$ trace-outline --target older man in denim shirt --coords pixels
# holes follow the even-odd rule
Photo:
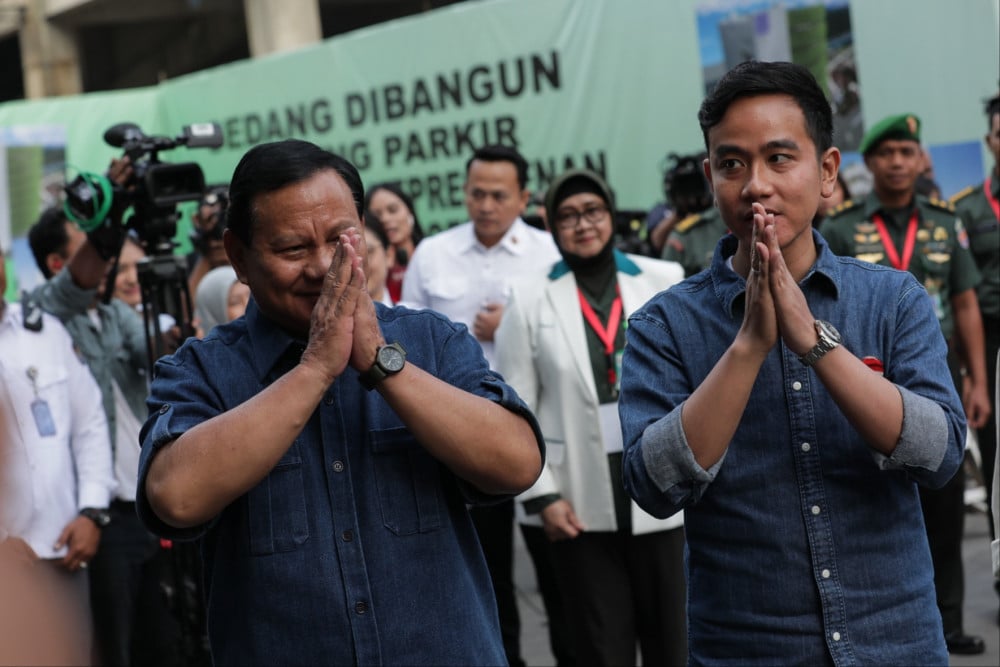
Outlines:
[[[169,538],[202,538],[211,648],[216,664],[332,664],[465,665],[505,663],[490,578],[466,507],[511,496],[531,485],[541,470],[541,435],[525,404],[489,369],[479,346],[466,329],[435,313],[375,305],[365,290],[361,181],[352,164],[310,143],[290,140],[251,148],[235,170],[224,242],[238,275],[254,294],[245,317],[214,329],[205,340],[193,340],[157,364],[149,402],[151,416],[144,427],[138,501],[140,514],[150,529]]]
[[[723,217],[732,234],[719,241],[711,268],[657,296],[629,320],[620,405],[624,434],[626,488],[647,511],[664,517],[684,508],[688,545],[690,655],[692,664],[948,664],[941,620],[935,602],[933,575],[916,485],[941,486],[960,464],[965,426],[963,410],[948,373],[945,345],[929,297],[910,274],[834,256],[810,224],[821,198],[832,193],[841,156],[832,145],[830,107],[809,71],[795,64],[750,62],[731,70],[703,104],[699,116],[710,154],[705,167]]]

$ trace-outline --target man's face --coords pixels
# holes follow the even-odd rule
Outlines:
[[[350,189],[334,170],[324,170],[303,181],[255,197],[252,206],[256,213],[251,244],[248,248],[227,229],[224,238],[227,252],[240,280],[248,284],[255,300],[264,315],[293,334],[304,337],[308,335],[311,316],[339,242],[340,234],[353,226],[361,231],[362,227]]]
[[[468,214],[473,223],[476,235],[480,242],[489,247],[497,243],[521,214],[527,204],[530,193],[520,188],[517,175],[517,169],[513,163],[505,161],[488,161],[474,160],[469,167],[465,189],[465,198]]]
[[[990,130],[985,139],[988,148],[993,156],[996,167],[1000,171],[1000,113],[996,113],[991,115]]]
[[[865,158],[865,163],[873,177],[873,188],[879,196],[886,196],[912,194],[917,179],[926,166],[925,158],[919,143],[913,140],[901,140],[887,139],[879,143]]]
[[[753,224],[752,204],[757,201],[774,216],[778,241],[787,256],[812,241],[810,229],[822,196],[832,193],[839,164],[839,152],[831,148],[818,160],[815,146],[807,130],[803,113],[791,95],[772,94],[742,98],[732,103],[719,124],[708,131],[709,155],[705,162],[705,172],[726,225],[739,240],[742,247],[749,247]]]

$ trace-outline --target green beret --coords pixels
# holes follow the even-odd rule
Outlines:
[[[884,139],[909,140],[920,142],[920,120],[916,115],[907,113],[886,117],[871,127],[864,135],[859,146],[859,152],[865,155]]]

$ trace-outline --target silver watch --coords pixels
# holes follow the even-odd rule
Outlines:
[[[833,325],[828,322],[820,320],[815,320],[814,324],[819,338],[817,344],[810,350],[806,354],[799,357],[800,362],[807,367],[811,367],[830,351],[841,345],[841,338],[840,334]]]

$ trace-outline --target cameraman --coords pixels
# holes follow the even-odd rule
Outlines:
[[[230,264],[222,242],[222,234],[225,227],[225,213],[228,206],[228,185],[213,185],[207,187],[204,195],[199,202],[197,209],[191,216],[193,229],[190,237],[194,249],[187,257],[189,291],[192,296],[196,295],[198,285],[207,273],[215,268]]]
[[[98,299],[98,293],[121,247],[125,231],[118,220],[111,220],[83,237],[60,208],[49,208],[29,232],[29,242],[39,267],[48,280],[27,297],[61,320],[71,336],[81,358],[86,361],[100,389],[107,418],[117,490],[110,505],[88,515],[101,530],[100,548],[89,566],[92,610],[101,662],[114,665],[147,664],[154,657],[170,660],[164,651],[171,645],[172,620],[158,592],[158,582],[142,579],[152,577],[156,558],[160,551],[159,543],[138,521],[134,502],[139,453],[138,434],[145,413],[147,346],[142,319],[132,307],[117,299]],[[120,185],[132,179],[132,167],[128,158],[113,160],[108,172],[109,179]],[[139,655],[132,650],[148,648],[149,654]],[[140,590],[150,591],[149,599],[140,598]],[[139,626],[147,631],[138,638]]]
[[[704,152],[687,155],[679,155],[672,153],[667,158],[674,163],[664,174],[664,186],[666,201],[662,218],[649,232],[649,239],[656,257],[663,252],[667,238],[678,224],[685,219],[710,207],[712,203],[712,196],[703,171],[702,163],[706,156]]]

